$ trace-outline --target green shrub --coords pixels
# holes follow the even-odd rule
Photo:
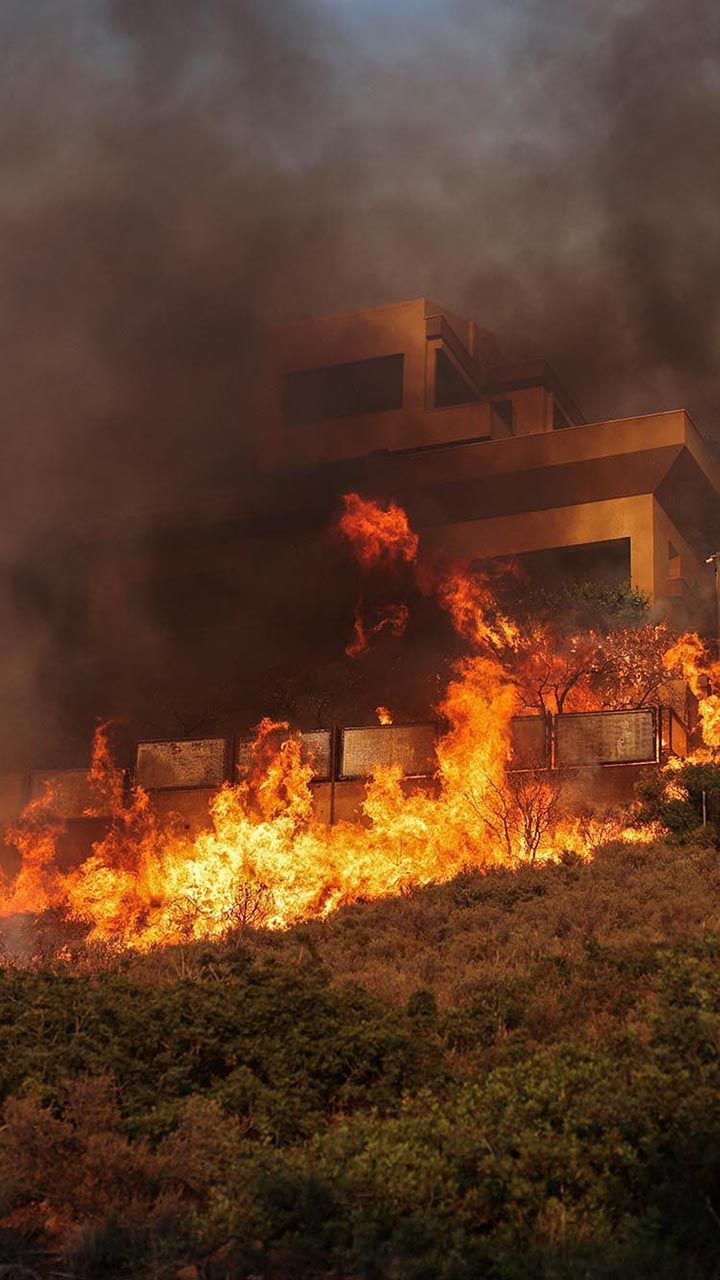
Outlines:
[[[696,833],[704,822],[710,822],[712,835],[716,837],[720,815],[720,766],[708,762],[702,763],[688,762],[669,772],[657,773],[639,783],[638,792],[641,801],[640,820],[646,822],[659,822],[676,837],[685,838]]]
[[[121,967],[0,970],[0,1246],[9,1258],[39,1257],[40,1243],[63,1259],[53,1269],[80,1277],[164,1277],[164,1266],[195,1258],[209,1280],[475,1280],[625,1280],[710,1280],[717,1275],[720,1162],[720,932],[712,933],[720,879],[717,852],[701,840],[640,846],[608,845],[592,862],[462,877],[394,902],[370,904],[303,928],[300,947],[291,931],[248,950],[203,946],[178,957],[125,958]],[[346,981],[372,947],[382,959],[386,1000]]]

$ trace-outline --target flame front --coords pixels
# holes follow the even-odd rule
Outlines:
[[[292,737],[267,749],[277,725],[265,720],[259,729],[254,752],[258,765],[247,782],[221,787],[211,804],[211,827],[192,839],[173,826],[159,827],[145,792],[138,788],[126,807],[115,797],[110,832],[82,865],[61,875],[55,864],[58,825],[38,825],[38,801],[14,834],[25,856],[21,873],[0,892],[0,914],[34,912],[52,905],[88,926],[89,938],[145,948],[158,943],[223,936],[243,914],[270,927],[282,927],[309,916],[323,915],[349,902],[397,893],[407,887],[450,878],[465,866],[483,867],[507,859],[506,851],[493,836],[484,803],[503,782],[515,692],[496,660],[477,656],[462,663],[441,707],[451,726],[439,745],[437,775],[433,789],[409,795],[397,767],[379,771],[369,784],[364,804],[365,822],[328,827],[314,818],[310,768],[302,762],[300,740]],[[109,760],[100,781],[108,790],[114,786],[115,773]],[[105,748],[101,733],[97,757]]]
[[[208,828],[192,837],[176,822],[159,823],[146,792],[137,788],[126,801],[108,749],[106,725],[97,732],[90,779],[103,811],[110,812],[109,830],[82,865],[61,872],[57,856],[63,826],[50,818],[47,796],[34,802],[7,838],[21,852],[21,871],[0,883],[0,916],[56,909],[84,925],[89,939],[143,948],[191,939],[218,939],[240,925],[283,927],[307,917],[325,915],[345,904],[399,893],[411,887],[449,879],[463,869],[555,858],[568,849],[588,857],[599,840],[612,836],[651,840],[654,832],[627,832],[618,821],[569,819],[563,812],[557,778],[548,770],[510,770],[510,718],[524,707],[520,684],[530,648],[538,652],[542,678],[558,704],[567,693],[550,638],[536,643],[499,609],[488,578],[454,567],[433,574],[433,592],[476,652],[456,665],[438,712],[449,727],[437,744],[436,775],[421,785],[404,780],[398,767],[379,769],[366,786],[362,821],[329,826],[317,818],[310,766],[303,760],[300,738],[283,725],[265,719],[258,728],[247,779],[221,787],[212,799]],[[403,511],[391,503],[383,507],[350,494],[340,524],[362,568],[418,566],[418,541]],[[702,725],[708,747],[720,746],[720,699],[704,686],[707,655],[698,637],[686,636],[666,656],[666,670],[683,672],[699,693]],[[369,626],[357,615],[355,641],[361,651],[369,635],[387,628],[399,634],[408,622],[408,606],[399,604]],[[392,722],[390,711],[378,707],[380,723]],[[720,664],[711,665],[711,674],[720,685]],[[584,641],[589,653],[598,640],[590,635]]]

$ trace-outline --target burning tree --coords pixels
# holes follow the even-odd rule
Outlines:
[[[503,846],[509,864],[517,858],[534,865],[545,836],[556,827],[562,813],[563,783],[561,775],[538,769],[507,771],[501,780],[487,776],[482,792],[468,792],[468,803],[488,832]]]
[[[587,583],[566,587],[555,593],[530,593],[518,624],[518,643],[506,658],[525,707],[543,714],[636,707],[658,702],[669,679],[666,657],[677,638],[665,623],[655,624],[647,620],[648,601],[627,583],[617,588]]]
[[[669,678],[664,659],[677,638],[665,624],[644,623],[641,627],[624,627],[604,633],[596,630],[575,634],[564,634],[562,630],[546,623],[534,627],[524,636],[509,662],[525,707],[542,713],[614,709],[643,706],[658,701]]]

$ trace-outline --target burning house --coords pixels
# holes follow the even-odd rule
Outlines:
[[[575,817],[559,825],[552,774],[600,769],[595,796],[629,799],[638,770],[687,751],[687,725],[648,691],[621,702],[540,700],[531,716],[501,655],[522,650],[532,667],[536,633],[524,637],[493,592],[492,566],[511,561],[520,582],[631,584],[650,602],[649,643],[659,643],[663,622],[677,631],[715,635],[716,589],[709,560],[720,542],[720,465],[684,411],[587,424],[545,363],[508,364],[491,334],[425,299],[357,313],[307,321],[276,331],[260,371],[258,456],[253,468],[165,519],[97,530],[75,548],[75,600],[81,591],[91,674],[84,687],[94,712],[122,717],[119,762],[143,790],[130,792],[99,738],[92,772],[20,768],[0,780],[10,820],[25,799],[69,824],[78,841],[64,856],[72,863],[97,850],[62,886],[68,901],[85,902],[101,938],[118,930],[145,943],[182,935],[169,889],[203,903],[190,932],[221,933],[237,884],[270,886],[269,920],[279,924],[400,885],[451,875],[468,861],[493,862],[590,846]],[[12,910],[48,892],[43,869],[57,858],[60,834],[39,840],[24,829],[15,838],[24,860],[8,901]],[[690,680],[713,739],[720,712],[702,679],[702,643],[678,650],[666,673]],[[421,680],[448,648],[450,631],[461,642],[443,692]],[[532,805],[537,842],[527,849],[526,805]],[[291,738],[268,715],[305,731]],[[530,779],[506,786],[510,771]],[[170,834],[157,824],[176,814]]]
[[[461,559],[470,567],[510,555],[532,580],[632,582],[651,602],[654,617],[668,617],[678,629],[716,630],[713,570],[704,563],[720,544],[720,463],[683,410],[587,424],[548,366],[540,361],[515,365],[504,360],[491,333],[425,299],[350,314],[303,321],[274,332],[259,377],[257,462],[165,516],[139,517],[136,526],[96,528],[78,550],[88,642],[99,687],[113,690],[112,706],[102,702],[102,713],[128,715],[138,736],[220,728],[225,704],[232,718],[256,718],[268,708],[248,695],[256,679],[286,681],[303,668],[318,670],[338,652],[355,588],[328,534],[344,491],[391,498],[406,510],[426,549]],[[372,706],[387,694],[379,687]]]

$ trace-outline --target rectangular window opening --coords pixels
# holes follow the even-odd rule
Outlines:
[[[357,362],[334,365],[316,369],[291,372],[285,377],[283,408],[285,423],[290,426],[302,426],[326,420],[369,414],[402,408],[404,357],[401,353]]]
[[[435,373],[435,407],[442,408],[465,404],[478,402],[479,396],[470,384],[457,369],[442,348],[437,348],[435,354],[436,358]]]
[[[491,402],[491,407],[492,413],[496,415],[502,425],[506,428],[508,432],[513,433],[515,426],[515,418],[514,407],[512,399],[504,399]]]

